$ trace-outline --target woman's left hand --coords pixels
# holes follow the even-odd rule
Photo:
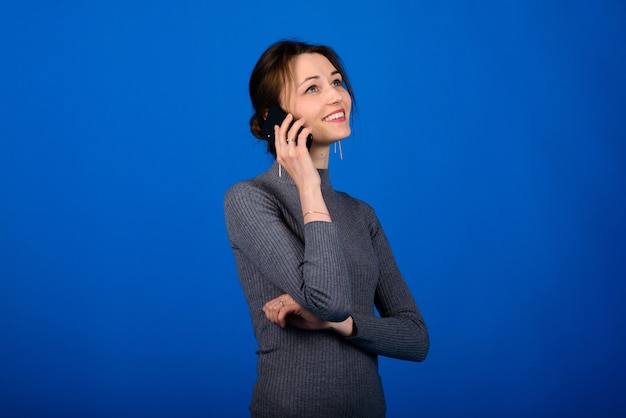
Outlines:
[[[319,318],[305,309],[295,301],[292,297],[287,294],[282,295],[269,301],[264,305],[263,310],[267,319],[273,323],[277,324],[283,328],[288,324],[298,328],[310,330],[322,330],[331,328],[330,323]]]

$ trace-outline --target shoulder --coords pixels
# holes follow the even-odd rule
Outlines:
[[[224,195],[224,199],[225,203],[233,203],[238,201],[238,200],[254,198],[256,196],[261,196],[268,193],[271,188],[267,181],[268,173],[264,172],[252,178],[242,180],[231,185],[226,191]]]
[[[226,191],[224,195],[224,199],[225,203],[233,203],[239,200],[246,198],[251,194],[255,194],[259,193],[261,189],[258,183],[255,179],[240,181],[230,186]]]
[[[255,217],[265,214],[271,215],[277,213],[282,205],[280,201],[280,185],[272,177],[273,173],[269,170],[251,179],[243,180],[235,183],[226,190],[224,196],[224,210],[227,218],[240,216]]]
[[[224,195],[224,205],[226,210],[238,206],[264,202],[264,201],[273,200],[273,195],[269,187],[257,178],[246,180],[235,183],[227,189]]]
[[[382,228],[379,218],[374,207],[365,201],[354,197],[344,192],[336,192],[341,200],[341,205],[351,218],[358,219],[358,221],[363,227],[367,228],[372,238],[377,236],[381,232]]]
[[[363,200],[352,196],[345,192],[335,191],[343,206],[349,209],[354,213],[360,216],[364,216],[369,219],[371,217],[376,217],[376,213],[373,207],[369,204]]]

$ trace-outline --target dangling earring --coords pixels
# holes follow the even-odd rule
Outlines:
[[[340,140],[336,142],[335,141],[334,148],[334,152],[336,155],[337,151],[337,146],[339,149],[340,160],[343,160],[343,156],[342,151],[341,142]]]
[[[279,178],[280,177],[282,177],[282,165],[279,164],[278,171]]]

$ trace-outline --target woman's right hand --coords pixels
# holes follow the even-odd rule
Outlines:
[[[285,169],[294,181],[301,192],[320,187],[320,179],[319,174],[310,156],[308,148],[306,147],[307,137],[311,133],[311,129],[303,126],[306,120],[302,119],[296,120],[291,128],[289,126],[293,119],[293,115],[289,113],[280,126],[275,126],[275,145],[277,162]],[[299,135],[298,134],[299,128],[303,128]]]
[[[355,335],[356,331],[352,316],[341,322],[334,322],[324,321],[301,306],[288,294],[283,294],[267,302],[262,309],[266,316],[267,320],[278,325],[283,329],[288,324],[297,328],[308,330],[325,330],[329,329],[334,331],[341,335],[346,337]]]
[[[263,310],[268,320],[284,328],[287,323],[302,329],[313,330],[320,330],[330,328],[330,323],[322,320],[302,307],[288,294],[283,294],[269,301],[264,305]]]

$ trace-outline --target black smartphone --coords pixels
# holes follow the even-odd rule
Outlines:
[[[263,137],[268,139],[273,145],[275,140],[274,129],[274,125],[281,125],[284,120],[287,116],[287,113],[281,108],[277,105],[272,105],[270,108],[262,129],[262,133]],[[312,133],[307,136],[307,140],[306,147],[310,150],[313,139]],[[298,135],[299,135],[303,128],[299,128]],[[295,120],[291,122],[290,127],[295,123]],[[297,144],[297,135],[295,139]]]

